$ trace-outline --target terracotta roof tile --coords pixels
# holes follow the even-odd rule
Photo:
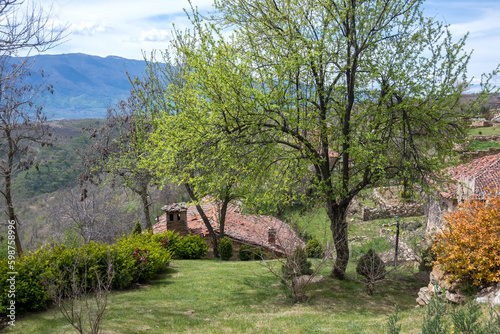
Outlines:
[[[442,197],[450,198],[456,195],[460,196],[465,195],[469,198],[474,196],[480,198],[491,189],[500,189],[500,154],[496,154],[473,160],[469,163],[447,168],[443,172],[452,180],[456,183],[449,183],[447,191],[440,192]]]
[[[304,247],[305,243],[299,239],[289,225],[278,219],[270,216],[241,214],[241,203],[230,203],[227,209],[225,227],[225,235],[237,241],[268,249],[280,253],[284,250],[288,252],[293,252],[298,245]],[[187,208],[187,222],[188,230],[193,234],[204,236],[209,235],[208,231],[199,214],[195,206],[192,205]],[[209,219],[214,230],[219,234],[219,223],[217,215],[217,207],[212,200],[202,200],[201,206]],[[166,231],[166,213],[158,218],[158,223],[153,226],[153,233],[159,233]],[[268,243],[268,233],[270,228],[274,228],[276,232],[276,244],[272,244]]]

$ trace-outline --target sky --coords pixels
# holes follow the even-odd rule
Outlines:
[[[105,57],[110,55],[133,59],[143,59],[143,53],[149,54],[152,50],[164,50],[172,37],[173,23],[177,29],[183,30],[191,26],[182,8],[189,8],[188,0],[40,0],[44,9],[51,9],[54,25],[68,25],[69,36],[66,42],[49,51],[50,54],[74,53],[83,53]],[[490,72],[500,64],[500,0],[428,0],[423,3],[426,15],[434,17],[449,24],[453,36],[458,38],[469,32],[466,47],[467,51],[474,50],[469,65],[468,77],[475,77],[474,83],[480,79],[482,73]],[[203,12],[211,10],[212,0],[192,0],[193,5]],[[500,83],[498,75],[496,82]]]

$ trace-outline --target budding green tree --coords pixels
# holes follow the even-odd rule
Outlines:
[[[363,1],[295,0],[228,0],[215,2],[216,15],[207,22],[193,10],[194,34],[179,34],[173,46],[177,57],[187,64],[190,84],[181,91],[190,98],[192,109],[211,119],[218,136],[226,138],[227,145],[246,148],[262,157],[273,157],[273,163],[262,164],[261,169],[283,177],[269,179],[265,184],[264,196],[272,196],[274,190],[289,189],[292,182],[305,180],[326,208],[337,256],[331,276],[343,279],[349,258],[347,210],[353,198],[369,184],[380,184],[395,178],[427,186],[424,176],[442,168],[455,144],[464,138],[463,118],[475,104],[461,105],[461,94],[467,86],[466,68],[470,55],[464,52],[465,38],[454,41],[446,26],[423,15],[422,1],[369,0]],[[236,149],[226,149],[220,154],[232,156]],[[289,177],[291,169],[295,177]]]

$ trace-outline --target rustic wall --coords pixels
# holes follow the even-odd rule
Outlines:
[[[462,162],[466,162],[486,156],[494,155],[500,153],[500,148],[491,148],[491,147],[487,149],[489,150],[482,150],[471,152],[463,152],[461,158]]]
[[[397,216],[400,217],[405,217],[420,216],[424,214],[424,204],[400,204],[402,205],[389,206],[385,206],[385,208],[363,208],[362,213],[362,220],[367,221],[376,219],[393,218]]]

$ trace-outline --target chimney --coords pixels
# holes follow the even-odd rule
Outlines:
[[[270,227],[268,230],[268,243],[274,245],[276,242],[276,229],[274,227]]]
[[[182,236],[188,235],[187,216],[187,206],[183,203],[174,203],[176,204],[166,205],[162,209],[166,214],[166,223],[167,231],[171,231],[178,232]]]

